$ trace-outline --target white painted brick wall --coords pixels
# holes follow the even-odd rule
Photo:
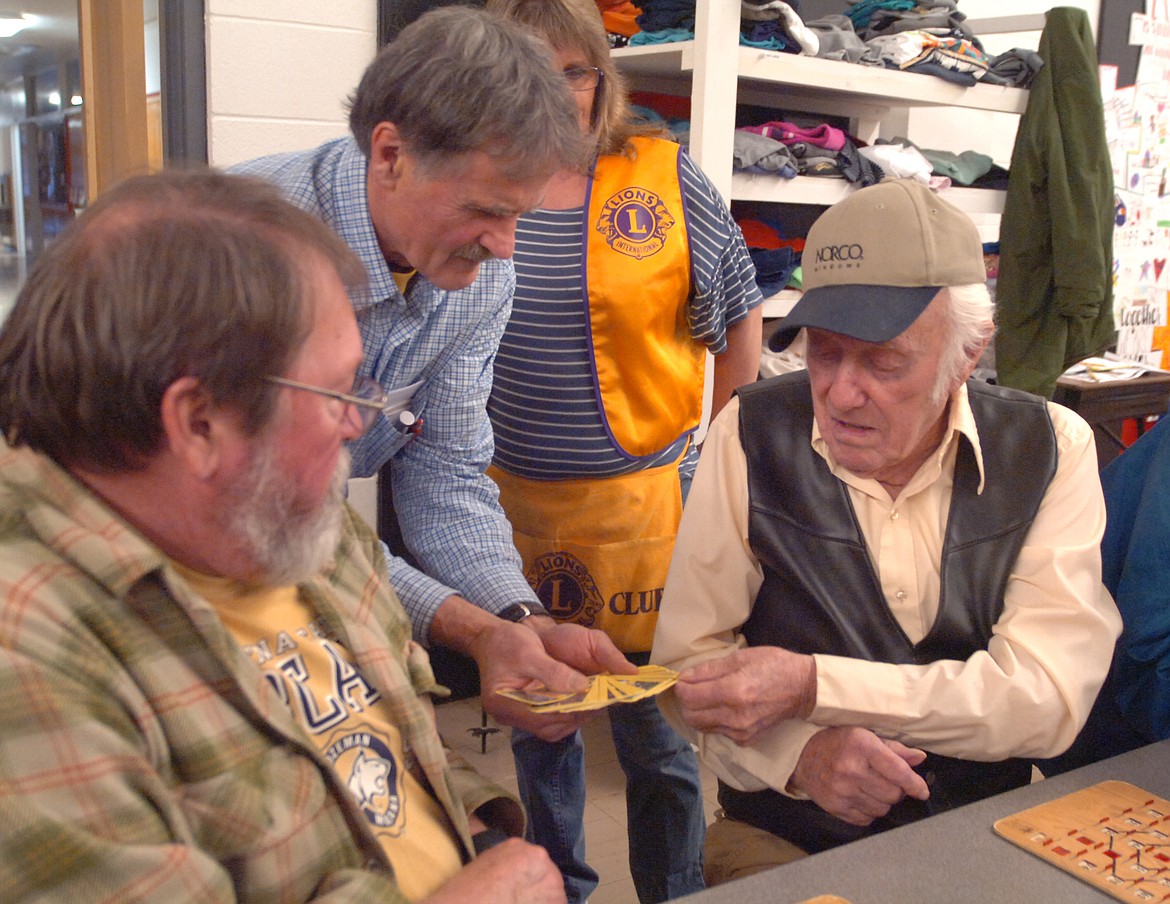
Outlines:
[[[215,166],[225,166],[268,153],[311,147],[347,132],[345,102],[376,50],[376,2],[369,0],[208,0],[206,10],[208,125],[209,160]]]
[[[208,0],[206,7],[206,34],[209,161],[220,168],[265,154],[308,148],[348,132],[345,102],[376,50],[376,0]],[[376,524],[376,478],[350,481],[350,500],[371,525]]]

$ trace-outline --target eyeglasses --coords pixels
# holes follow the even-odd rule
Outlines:
[[[388,402],[388,394],[378,382],[367,376],[356,377],[351,393],[344,393],[318,387],[281,377],[267,376],[266,381],[283,386],[310,392],[354,406],[364,432],[370,428],[378,416],[386,410]]]
[[[603,77],[603,71],[597,67],[572,67],[563,70],[563,74],[571,91],[585,91],[598,87]]]

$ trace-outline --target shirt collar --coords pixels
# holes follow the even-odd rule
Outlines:
[[[368,206],[367,182],[368,160],[352,138],[343,145],[334,178],[334,196],[333,213],[336,218],[336,231],[359,256],[367,271],[368,284],[365,291],[350,293],[354,306],[358,310],[383,301],[405,302],[380,246]]]
[[[123,597],[135,583],[164,564],[166,559],[160,551],[100,498],[68,472],[46,456],[25,447],[11,448],[0,439],[0,471],[3,494],[24,511],[26,519],[42,543],[56,554],[90,577],[115,597]]]

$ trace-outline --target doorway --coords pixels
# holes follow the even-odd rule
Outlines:
[[[161,168],[163,159],[159,0],[15,0],[21,4],[11,12],[0,11],[0,323],[5,318],[30,267],[60,231],[84,209],[101,188],[126,175]]]

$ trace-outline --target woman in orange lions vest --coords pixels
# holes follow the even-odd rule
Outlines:
[[[514,310],[495,363],[494,386],[489,406],[497,448],[492,470],[530,581],[552,617],[603,629],[635,664],[646,663],[683,503],[683,487],[698,455],[691,440],[702,414],[706,352],[715,356],[712,406],[717,412],[736,387],[756,378],[761,344],[760,294],[742,236],[715,188],[679,146],[634,121],[624,86],[610,59],[608,42],[595,0],[488,0],[487,8],[526,25],[548,41],[578,105],[583,130],[596,137],[597,157],[589,172],[564,171],[552,179],[541,209],[522,217],[517,230]],[[705,829],[697,761],[691,749],[663,720],[653,699],[608,708],[615,748],[626,775],[631,876],[642,904],[667,900],[702,889],[702,847]],[[579,734],[551,744],[517,729],[512,740],[520,792],[530,816],[529,838],[545,846],[563,872],[569,904],[584,902],[598,881],[585,859],[583,817],[585,786],[583,751]]]

